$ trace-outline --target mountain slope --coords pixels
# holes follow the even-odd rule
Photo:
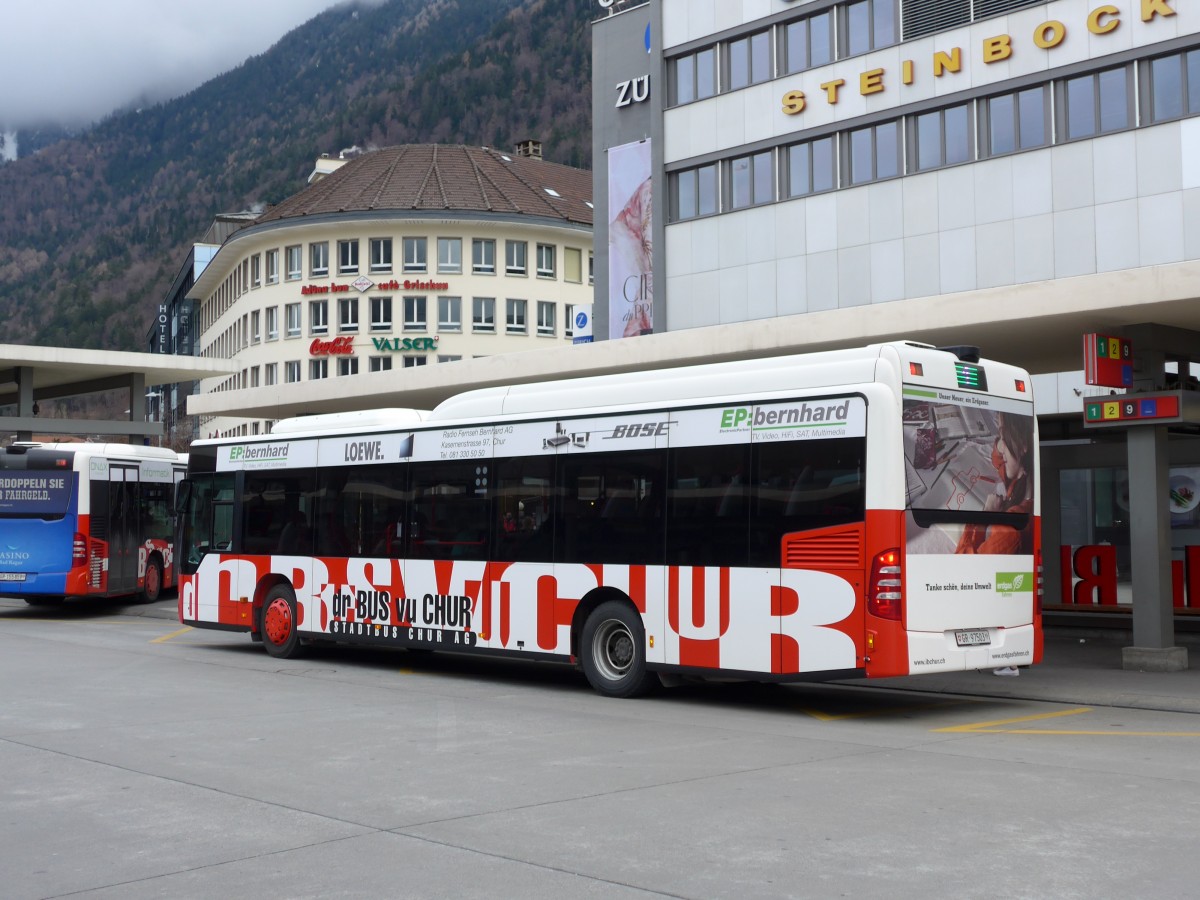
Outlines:
[[[277,202],[301,189],[316,157],[354,145],[442,142],[506,147],[528,136],[544,140],[547,159],[584,168],[590,163],[590,5],[586,0],[388,0],[380,5],[349,3],[329,10],[289,34],[268,51],[178,99],[136,112],[114,115],[87,132],[0,167],[0,314],[6,322],[4,342],[106,349],[140,349],[155,304],[161,300],[189,243],[200,237],[214,214]]]

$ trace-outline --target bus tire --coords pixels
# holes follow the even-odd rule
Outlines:
[[[161,595],[163,579],[161,560],[156,556],[152,556],[148,562],[143,583],[142,600],[146,603],[152,603],[157,601]]]
[[[277,584],[269,590],[263,602],[261,614],[260,632],[265,649],[271,656],[279,658],[294,658],[303,651],[298,628],[297,605],[294,592],[288,584]]]
[[[618,600],[609,600],[600,604],[588,617],[582,629],[579,656],[584,673],[590,685],[603,696],[618,698],[634,697],[646,693],[654,683],[654,675],[647,671],[644,628],[639,615],[631,604]]]

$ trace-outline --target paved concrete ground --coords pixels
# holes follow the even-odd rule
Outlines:
[[[918,691],[1154,710],[1167,710],[1200,714],[1200,636],[1193,634],[1177,634],[1177,644],[1188,648],[1192,669],[1177,673],[1127,671],[1122,668],[1122,648],[1132,644],[1131,634],[1122,630],[1100,630],[1077,627],[1050,627],[1045,630],[1046,641],[1043,664],[1023,669],[1017,678],[996,677],[989,671],[943,674],[871,681],[872,686]]]
[[[601,699],[569,668],[548,665],[332,649],[295,662],[274,660],[243,636],[180,628],[169,601],[151,607],[91,606],[46,613],[0,599],[0,896],[8,897],[625,897],[752,898],[859,896],[1194,897],[1194,835],[1200,812],[1200,718],[1165,704],[1184,701],[1200,686],[1194,673],[1145,676],[1120,670],[1120,642],[1051,636],[1046,666],[1007,680],[982,673],[901,679],[889,683],[791,686],[723,685],[683,688],[638,702]]]

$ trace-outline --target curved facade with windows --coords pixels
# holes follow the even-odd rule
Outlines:
[[[322,159],[311,185],[228,237],[187,296],[196,302],[195,317],[199,355],[236,360],[241,372],[231,377],[201,382],[201,393],[302,383],[343,377],[350,393],[361,378],[403,378],[402,369],[570,343],[574,306],[592,303],[592,238],[591,173],[527,156],[465,146],[417,145],[376,150],[342,163]],[[199,424],[200,435],[264,433],[269,422],[212,418]]]

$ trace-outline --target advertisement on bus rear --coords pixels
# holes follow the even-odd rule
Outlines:
[[[978,621],[980,617],[1006,625],[1028,620],[1036,583],[1033,567],[1034,511],[1034,423],[1031,403],[943,389],[909,389],[904,392],[903,419],[907,498],[906,531],[907,558],[906,593],[909,601],[910,627],[920,628],[923,619]],[[1010,611],[1015,619],[1008,623],[1004,610]]]
[[[47,518],[65,515],[69,506],[75,481],[74,473],[67,472],[54,472],[25,471],[0,474],[0,515],[20,515]]]

